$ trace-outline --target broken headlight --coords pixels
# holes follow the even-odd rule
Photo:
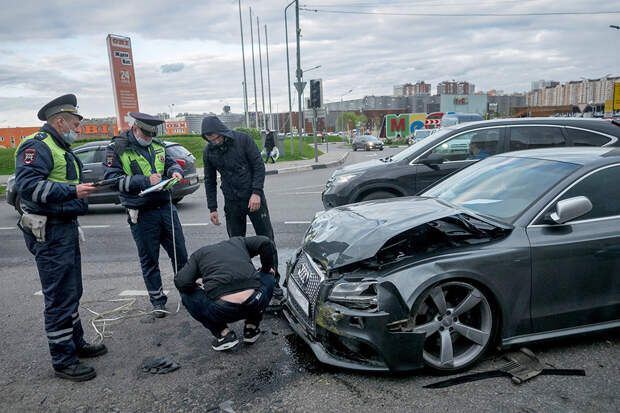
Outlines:
[[[374,311],[378,311],[378,304],[377,281],[363,281],[361,282],[345,282],[337,284],[332,290],[328,298],[329,301],[343,305],[352,309],[356,309]]]

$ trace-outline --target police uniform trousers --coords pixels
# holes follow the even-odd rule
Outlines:
[[[176,208],[172,206],[174,217],[171,222],[171,207],[168,202],[156,207],[140,209],[136,225],[128,219],[133,237],[137,247],[143,276],[150,300],[153,305],[164,304],[168,301],[163,291],[159,263],[160,244],[164,248],[170,258],[174,269],[174,249],[172,231],[172,225],[174,225],[177,263],[177,272],[187,263],[187,255],[183,233]]]
[[[265,196],[261,194],[261,207],[256,211],[250,212],[248,207],[249,199],[244,201],[232,200],[225,200],[225,204],[224,208],[226,221],[226,226],[229,237],[240,236],[245,237],[247,230],[247,216],[251,221],[256,235],[260,235],[265,236],[275,242],[274,235],[267,204]],[[278,263],[277,251],[274,258],[274,268],[276,271],[276,282],[279,282]]]
[[[78,311],[79,303],[83,289],[82,284],[81,259],[77,219],[61,222],[48,218],[46,229],[46,242],[38,243],[30,231],[25,230],[24,235],[25,241],[29,250],[35,257],[41,282],[45,305],[44,315],[46,332],[54,369],[61,369],[77,362],[77,349],[82,347],[86,344],[83,338],[83,331]]]

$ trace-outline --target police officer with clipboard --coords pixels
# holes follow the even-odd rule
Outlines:
[[[89,345],[83,338],[83,331],[78,310],[82,291],[81,257],[79,243],[79,227],[77,216],[86,214],[88,210],[87,198],[95,189],[95,185],[82,183],[82,164],[71,150],[71,145],[76,139],[82,117],[77,110],[77,100],[75,95],[67,94],[51,101],[38,111],[38,118],[46,122],[38,132],[25,138],[16,150],[16,186],[20,196],[24,213],[18,225],[22,229],[27,247],[35,257],[39,273],[45,304],[44,317],[48,343],[56,376],[73,381],[87,381],[97,376],[94,369],[79,362],[79,358],[95,357],[106,353],[108,349],[102,344]]]
[[[143,191],[159,183],[163,177],[183,179],[182,168],[167,154],[163,143],[155,138],[157,129],[164,121],[147,114],[138,112],[129,112],[131,129],[114,138],[107,149],[105,161],[105,179],[120,178],[118,185],[121,203],[128,210],[128,222],[138,250],[144,280],[153,309],[153,315],[158,318],[166,317],[165,306],[167,298],[163,290],[159,265],[159,257],[160,245],[163,246],[171,260],[174,269],[179,270],[187,263],[187,255],[183,233],[176,209],[169,201],[169,193],[165,191],[154,191],[142,196],[138,195]],[[174,225],[174,238],[172,231]]]

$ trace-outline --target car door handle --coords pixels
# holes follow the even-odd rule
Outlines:
[[[86,169],[81,172],[85,173],[89,173],[94,171],[91,169]]]

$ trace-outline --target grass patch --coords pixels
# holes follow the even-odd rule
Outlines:
[[[2,195],[6,194],[6,185],[0,185],[0,195]]]

